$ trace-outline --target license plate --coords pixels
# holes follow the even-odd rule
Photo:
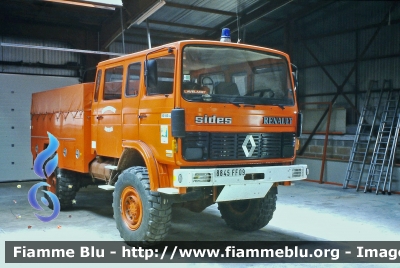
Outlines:
[[[223,169],[217,169],[215,173],[215,177],[230,177],[245,176],[246,174],[245,169],[241,168],[225,168]]]

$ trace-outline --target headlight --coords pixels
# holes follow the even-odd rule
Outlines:
[[[182,154],[184,159],[188,161],[203,160],[207,160],[209,152],[208,153],[209,141],[209,135],[208,133],[200,132],[189,132],[191,133],[186,133],[186,137],[182,139]]]

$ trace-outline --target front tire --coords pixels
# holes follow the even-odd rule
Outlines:
[[[113,196],[113,204],[114,218],[121,237],[130,245],[135,245],[139,244],[148,245],[163,240],[167,234],[170,226],[171,216],[171,207],[169,203],[161,204],[161,197],[159,193],[150,191],[150,184],[147,169],[143,167],[132,167],[122,172],[115,185]]]
[[[255,231],[260,229],[267,225],[272,218],[274,212],[276,208],[276,196],[277,192],[276,187],[272,187],[269,191],[264,198],[252,199],[224,202],[218,203],[218,208],[220,211],[222,217],[225,221],[227,225],[233,229],[241,231]]]

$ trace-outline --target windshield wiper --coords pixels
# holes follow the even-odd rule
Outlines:
[[[284,105],[280,104],[270,104],[273,106],[277,106],[283,110],[285,109]]]
[[[205,100],[205,102],[218,101],[220,103],[227,103],[235,105],[237,107],[241,107],[241,104],[245,104],[243,102],[239,102],[225,101],[218,97],[214,95],[206,94],[205,94],[201,96],[204,102]]]
[[[228,101],[227,103],[233,104],[234,105],[238,107],[242,107],[241,106],[240,104],[244,104],[242,102],[238,103],[239,102],[234,102]]]
[[[254,108],[257,106],[253,104],[244,104],[244,107],[249,107]]]

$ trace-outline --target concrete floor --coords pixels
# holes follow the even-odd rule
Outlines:
[[[399,227],[400,213],[400,195],[377,195],[370,193],[357,192],[353,189],[343,189],[339,186],[329,185],[322,185],[311,182],[301,181],[290,187],[278,187],[277,210],[269,224],[261,230],[250,233],[245,233],[229,229],[221,218],[216,205],[210,206],[201,213],[194,213],[180,207],[173,207],[172,226],[166,240],[175,241],[195,241],[199,240],[212,241],[319,241],[323,240],[336,241],[400,241],[400,231]],[[34,215],[35,210],[28,204],[27,193],[35,182],[24,182],[0,183],[0,266],[4,267],[4,241],[122,241],[115,226],[112,208],[112,192],[99,189],[94,186],[82,189],[78,192],[74,209],[67,211],[62,211],[57,218],[50,222],[46,223],[39,221]],[[265,264],[235,264],[234,267],[264,267]],[[277,267],[302,266],[308,267],[312,264],[273,264]],[[205,264],[187,264],[177,265],[173,267],[201,266]],[[332,264],[336,267],[357,267],[357,265],[341,264]],[[49,215],[50,209],[46,209],[38,214]],[[212,264],[207,266],[216,267],[227,266],[223,264]],[[7,264],[6,267],[18,267],[18,265]],[[378,267],[375,263],[366,267]],[[155,266],[154,263],[146,266]]]

